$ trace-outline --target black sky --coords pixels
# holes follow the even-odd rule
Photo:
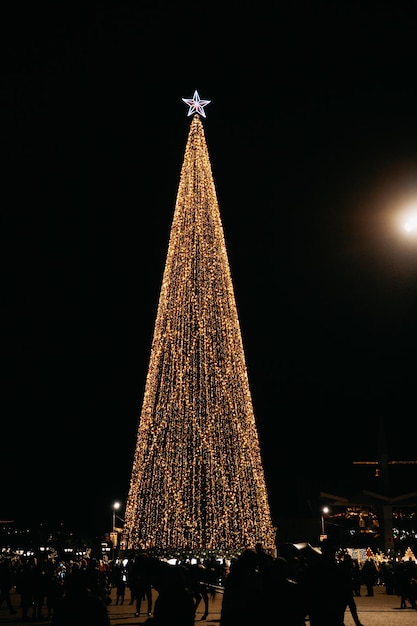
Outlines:
[[[1,519],[57,521],[108,531],[113,500],[126,498],[162,273],[190,119],[181,97],[191,97],[195,89],[210,102],[204,126],[224,227],[273,512],[277,518],[287,509],[305,514],[318,490],[349,490],[352,459],[377,456],[378,419],[386,419],[391,456],[415,457],[415,427],[417,240],[400,234],[400,206],[417,194],[417,130],[415,98],[416,13],[412,3],[294,3],[235,3],[179,5],[171,2],[94,3],[87,11],[30,3],[3,9],[5,91],[1,141],[6,163],[2,170],[1,235],[1,389],[3,490],[0,509]]]

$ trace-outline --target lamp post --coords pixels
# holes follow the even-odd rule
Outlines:
[[[115,544],[114,539],[116,531],[116,510],[120,509],[121,503],[119,502],[115,502],[113,503],[112,520],[112,532],[111,536],[112,548],[112,560],[114,560],[115,548]]]
[[[322,508],[321,515],[321,534],[323,537],[324,539],[325,531],[325,514],[326,516],[329,512],[329,508],[326,506]]]

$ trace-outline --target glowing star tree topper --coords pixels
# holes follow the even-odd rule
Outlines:
[[[204,109],[206,105],[210,104],[211,100],[201,100],[197,90],[195,90],[194,94],[192,99],[182,98],[183,102],[189,106],[188,115],[189,116],[194,113],[197,113],[205,118],[206,116]]]

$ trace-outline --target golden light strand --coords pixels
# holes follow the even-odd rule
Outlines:
[[[223,230],[202,122],[197,114],[192,118],[182,167],[155,325],[125,516],[125,542],[128,549],[153,549],[166,554],[186,550],[198,553],[209,551],[217,553],[236,552],[260,542],[266,549],[275,550],[275,534],[271,520],[258,436],[253,410],[240,329]]]

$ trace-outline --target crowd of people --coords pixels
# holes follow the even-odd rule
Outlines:
[[[35,621],[47,619],[51,620],[51,624],[83,624],[84,614],[87,618],[95,613],[101,617],[96,621],[86,621],[86,623],[106,626],[110,624],[107,613],[107,607],[109,595],[109,570],[101,565],[101,562],[95,559],[84,559],[68,561],[62,559],[40,558],[33,556],[3,557],[0,561],[0,585],[1,589],[0,606],[5,602],[11,614],[21,611],[21,621]],[[77,614],[78,622],[70,620],[72,613]],[[18,606],[13,605],[12,598],[19,598]],[[13,588],[14,594],[10,595]]]
[[[257,550],[245,550],[233,564],[225,581],[220,626],[250,626],[276,623],[290,626],[344,626],[345,615],[348,610],[356,626],[363,626],[358,615],[355,597],[362,595],[373,596],[375,585],[384,586],[387,594],[399,596],[401,608],[417,608],[417,566],[414,558],[403,561],[383,561],[379,564],[372,556],[360,563],[346,550],[338,550],[332,541],[324,541],[319,551],[307,544],[301,551],[292,544],[284,545],[276,558],[266,554],[258,544]]]
[[[140,555],[129,558],[106,561],[88,557],[72,559],[26,556],[0,557],[0,608],[4,604],[12,616],[20,611],[21,622],[49,620],[52,626],[109,626],[108,606],[113,601],[117,606],[129,602],[136,618],[140,616],[142,607],[146,608],[149,623],[162,624],[169,619],[170,626],[186,626],[184,614],[194,623],[195,613],[201,602],[204,606],[203,620],[208,614],[210,582],[217,583],[224,570],[216,560],[209,561],[205,564],[178,563],[177,567],[168,564],[162,560]],[[158,592],[153,597],[152,588]]]
[[[398,596],[401,608],[411,607],[417,609],[417,566],[414,559],[377,563],[371,556],[360,564],[346,551],[337,549],[331,542],[323,542],[320,551],[308,545],[304,551],[291,544],[283,545],[276,556],[269,555],[259,543],[255,549],[247,549],[229,563],[215,561],[192,564],[188,562],[172,565],[163,560],[140,554],[127,559],[104,562],[93,557],[67,561],[58,559],[27,557],[0,557],[0,607],[4,604],[11,614],[21,611],[21,621],[50,620],[51,626],[110,626],[108,606],[112,601],[116,604],[129,603],[138,618],[145,607],[148,623],[157,626],[194,626],[197,606],[205,606],[200,619],[205,621],[209,612],[209,598],[216,588],[222,592],[220,626],[261,626],[274,623],[291,626],[343,626],[346,611],[350,611],[355,626],[362,626],[358,616],[355,599],[364,592],[368,597],[373,595],[375,585],[384,585],[386,593]],[[20,604],[14,605],[17,596]]]

